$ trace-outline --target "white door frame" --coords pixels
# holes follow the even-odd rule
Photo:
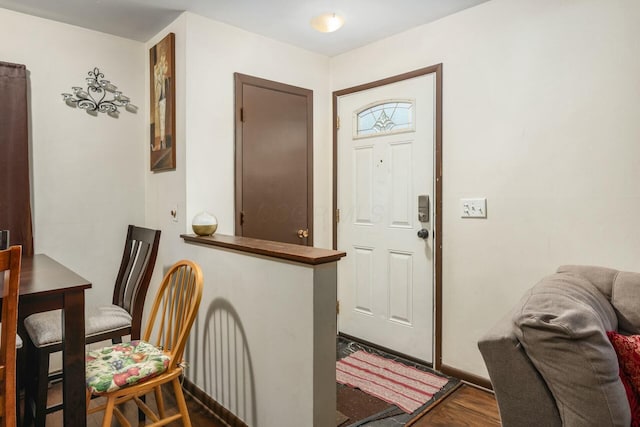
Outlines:
[[[333,92],[332,102],[333,132],[333,248],[337,250],[337,226],[338,214],[337,205],[338,183],[337,179],[338,159],[338,97],[393,83],[433,73],[435,77],[436,90],[435,95],[435,130],[434,153],[435,216],[433,229],[434,253],[434,260],[433,264],[434,272],[434,350],[433,367],[437,370],[441,370],[442,360],[442,229],[442,214],[443,210],[442,195],[442,82],[442,63],[398,75]]]

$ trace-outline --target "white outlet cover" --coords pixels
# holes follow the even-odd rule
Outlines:
[[[171,221],[175,223],[179,222],[178,221],[178,208],[177,204],[173,205],[172,204],[170,211]]]
[[[486,198],[464,198],[460,200],[461,218],[486,218],[487,216]]]

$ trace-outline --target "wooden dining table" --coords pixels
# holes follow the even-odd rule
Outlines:
[[[64,380],[63,384],[64,414],[64,427],[86,427],[85,350],[85,297],[84,292],[92,286],[90,282],[55,260],[44,254],[37,254],[31,257],[23,257],[20,280],[18,315],[19,328],[24,325],[24,319],[34,313],[58,309],[62,309],[63,314],[62,319],[63,343],[62,360]],[[25,333],[23,326],[20,333]]]

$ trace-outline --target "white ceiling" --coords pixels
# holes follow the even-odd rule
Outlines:
[[[333,56],[476,5],[488,0],[167,0],[0,0],[0,7],[145,42],[160,31],[185,10],[259,34],[329,56]],[[314,31],[309,24],[311,18],[322,13],[337,13],[345,18],[345,27],[334,33],[324,34]]]

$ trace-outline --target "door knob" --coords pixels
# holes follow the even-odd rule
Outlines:
[[[429,233],[427,229],[423,228],[417,232],[417,236],[422,239],[427,239],[429,235]]]
[[[298,237],[301,239],[306,238],[309,236],[309,232],[308,229],[299,229],[297,232]]]

